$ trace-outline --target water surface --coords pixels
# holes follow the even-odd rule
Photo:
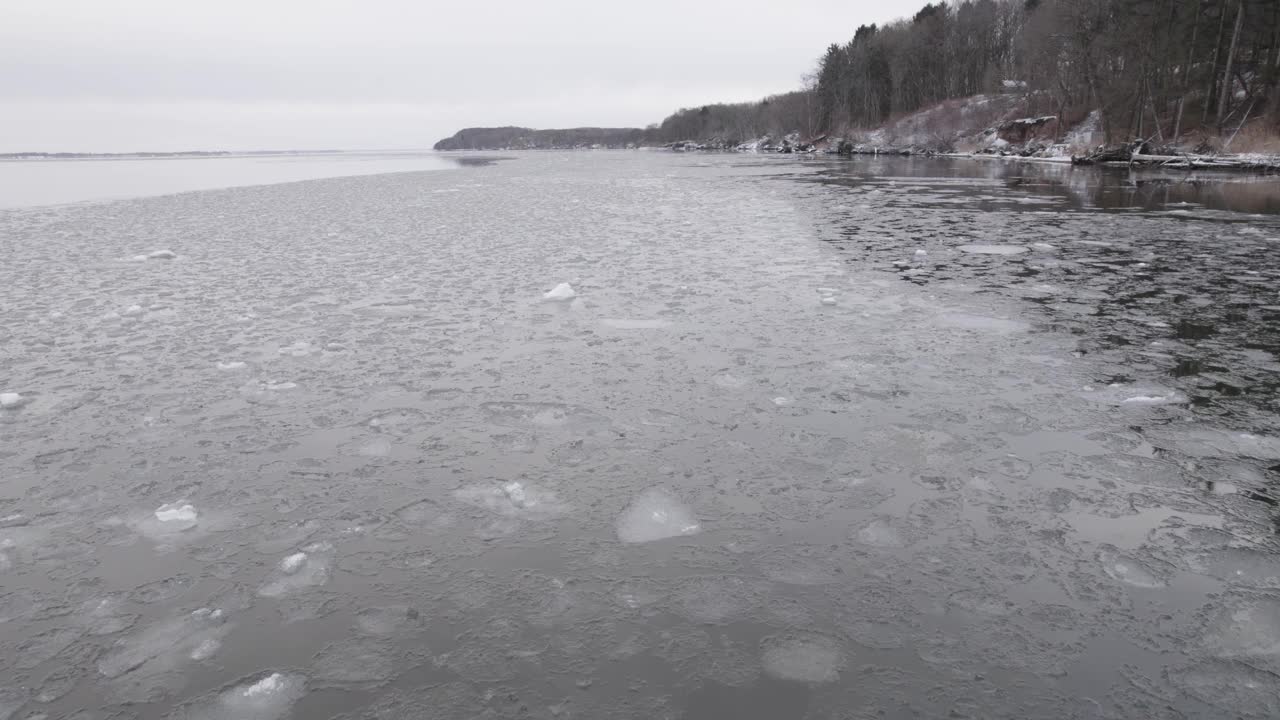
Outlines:
[[[0,160],[0,209],[171,194],[179,192],[240,186],[261,185],[320,178],[457,168],[457,159],[445,158],[430,152],[399,151],[239,155],[207,157],[39,159]]]
[[[1125,196],[1135,177],[1039,166],[896,158],[849,162],[649,153],[533,153],[488,166],[225,189],[107,203],[0,211],[2,392],[20,394],[0,415],[0,716],[214,718],[1263,718],[1280,713],[1280,561],[1277,534],[1280,225],[1274,185],[1245,182],[1167,199]],[[542,295],[567,281],[577,296],[549,302]]]

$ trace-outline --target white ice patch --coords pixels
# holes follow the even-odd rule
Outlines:
[[[155,624],[130,637],[118,641],[97,665],[102,675],[119,683],[128,697],[149,697],[154,689],[161,687],[172,678],[173,673],[192,659],[204,659],[213,655],[231,628],[222,611],[202,608],[191,613]]]
[[[906,544],[900,534],[886,518],[880,518],[870,523],[856,532],[855,539],[860,543],[874,547],[893,548],[902,547]]]
[[[24,404],[25,400],[21,394],[8,392],[6,393],[0,393],[0,408],[7,409],[11,409],[19,407]]]
[[[154,512],[156,519],[163,523],[179,523],[193,525],[197,522],[198,514],[193,505],[181,501],[173,503],[164,504]]]
[[[279,348],[278,354],[296,357],[303,357],[313,353],[315,349],[310,343],[303,341],[297,341],[290,345]]]
[[[1101,547],[1098,557],[1104,571],[1107,575],[1120,582],[1137,588],[1150,589],[1166,587],[1166,581],[1154,570],[1142,561],[1121,552],[1114,547],[1109,545]]]
[[[1022,254],[1028,252],[1028,247],[1017,245],[974,244],[959,246],[959,250],[966,253],[977,254],[1008,255]]]
[[[832,638],[820,635],[802,634],[793,636],[771,637],[762,641],[762,665],[767,674],[778,679],[806,683],[825,683],[837,680],[844,663],[844,656],[840,644]]]
[[[262,585],[257,592],[259,596],[272,598],[278,598],[293,594],[307,588],[325,584],[329,577],[329,568],[332,561],[333,546],[322,542],[309,545],[301,552],[287,557],[279,564],[277,576]]]
[[[301,675],[276,673],[269,675],[255,682],[242,684],[221,693],[211,701],[193,708],[187,716],[191,720],[274,720],[287,716],[293,705],[304,693],[306,680]]]
[[[1030,329],[1030,325],[1024,322],[1010,319],[959,313],[948,313],[940,316],[940,320],[946,325],[966,330],[1004,334],[1022,332]]]
[[[615,318],[605,318],[600,321],[604,326],[616,329],[660,329],[668,326],[670,322],[660,319]]]
[[[544,300],[555,301],[559,301],[570,300],[576,297],[577,293],[569,283],[560,283],[551,290],[542,295]]]
[[[749,381],[745,378],[740,377],[729,373],[721,373],[714,376],[712,381],[716,385],[722,388],[729,389],[739,389],[746,386]]]
[[[1254,598],[1244,596],[1231,599],[1224,603],[1225,607],[1206,625],[1203,641],[1206,648],[1220,657],[1244,660],[1260,668],[1273,672],[1280,670],[1280,600],[1265,596]]]
[[[161,249],[149,253],[145,255],[145,259],[154,260],[171,260],[177,258],[177,254],[171,250],[165,249]]]
[[[1106,387],[1089,392],[1090,398],[1096,401],[1122,406],[1139,407],[1182,403],[1186,402],[1186,397],[1175,390],[1152,386],[1143,387],[1118,384],[1113,384]]]
[[[242,369],[246,367],[246,363],[241,361],[230,361],[226,362],[218,362],[216,367],[220,370],[225,371],[234,371]]]
[[[662,488],[652,488],[637,496],[616,520],[616,530],[619,540],[625,543],[644,543],[673,537],[697,534],[701,528],[691,509],[681,500]]]
[[[465,487],[455,491],[454,496],[463,503],[482,508],[502,516],[535,519],[543,519],[561,515],[567,510],[567,506],[559,500],[555,493],[516,480],[496,485],[484,484]]]
[[[281,560],[279,567],[282,572],[291,575],[297,572],[306,563],[307,559],[306,553],[299,552],[290,555]]]

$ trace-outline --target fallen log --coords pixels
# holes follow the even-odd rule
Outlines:
[[[1134,164],[1156,165],[1192,169],[1226,169],[1280,171],[1280,157],[1240,156],[1227,155],[1223,156],[1188,155],[1160,155],[1133,153],[1127,162]]]

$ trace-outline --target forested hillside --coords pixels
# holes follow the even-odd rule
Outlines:
[[[1175,138],[1235,135],[1273,137],[1280,126],[1280,0],[965,0],[926,5],[912,16],[883,26],[865,25],[856,29],[849,40],[829,46],[804,89],[760,102],[684,109],[667,118],[653,133],[655,140],[712,139],[739,141],[768,134],[828,132],[843,135],[878,127],[896,118],[956,98],[987,92],[1022,96],[1025,115],[1058,115],[1061,134],[1097,109],[1104,134],[1114,140],[1142,137],[1168,142]]]
[[[492,128],[467,128],[435,144],[434,150],[565,149],[597,147],[622,148],[642,144],[645,138],[645,132],[637,128],[582,128],[543,130],[509,126]]]

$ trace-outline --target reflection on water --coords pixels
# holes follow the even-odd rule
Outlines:
[[[0,213],[0,345],[6,353],[0,403],[0,718],[508,718],[1018,718],[1272,718],[1280,716],[1280,542],[1277,535],[1280,224],[1230,209],[1238,193],[1225,185],[1219,207],[1100,209],[1112,176],[1025,165],[891,158],[849,162],[649,153],[530,153],[466,170],[340,178]],[[576,292],[545,299],[562,282]]]
[[[985,209],[1021,203],[1049,210],[1168,211],[1196,217],[1201,211],[1224,211],[1231,214],[1209,215],[1227,221],[1246,222],[1252,214],[1280,215],[1280,177],[1245,173],[1163,170],[1156,168],[1118,168],[1078,167],[1063,163],[887,156],[860,156],[848,161],[811,160],[822,167],[818,175],[826,182],[849,184],[889,181],[931,189],[939,195],[931,201],[944,206],[952,202],[951,192],[964,188],[967,201]],[[985,194],[974,191],[985,185],[996,192]]]

